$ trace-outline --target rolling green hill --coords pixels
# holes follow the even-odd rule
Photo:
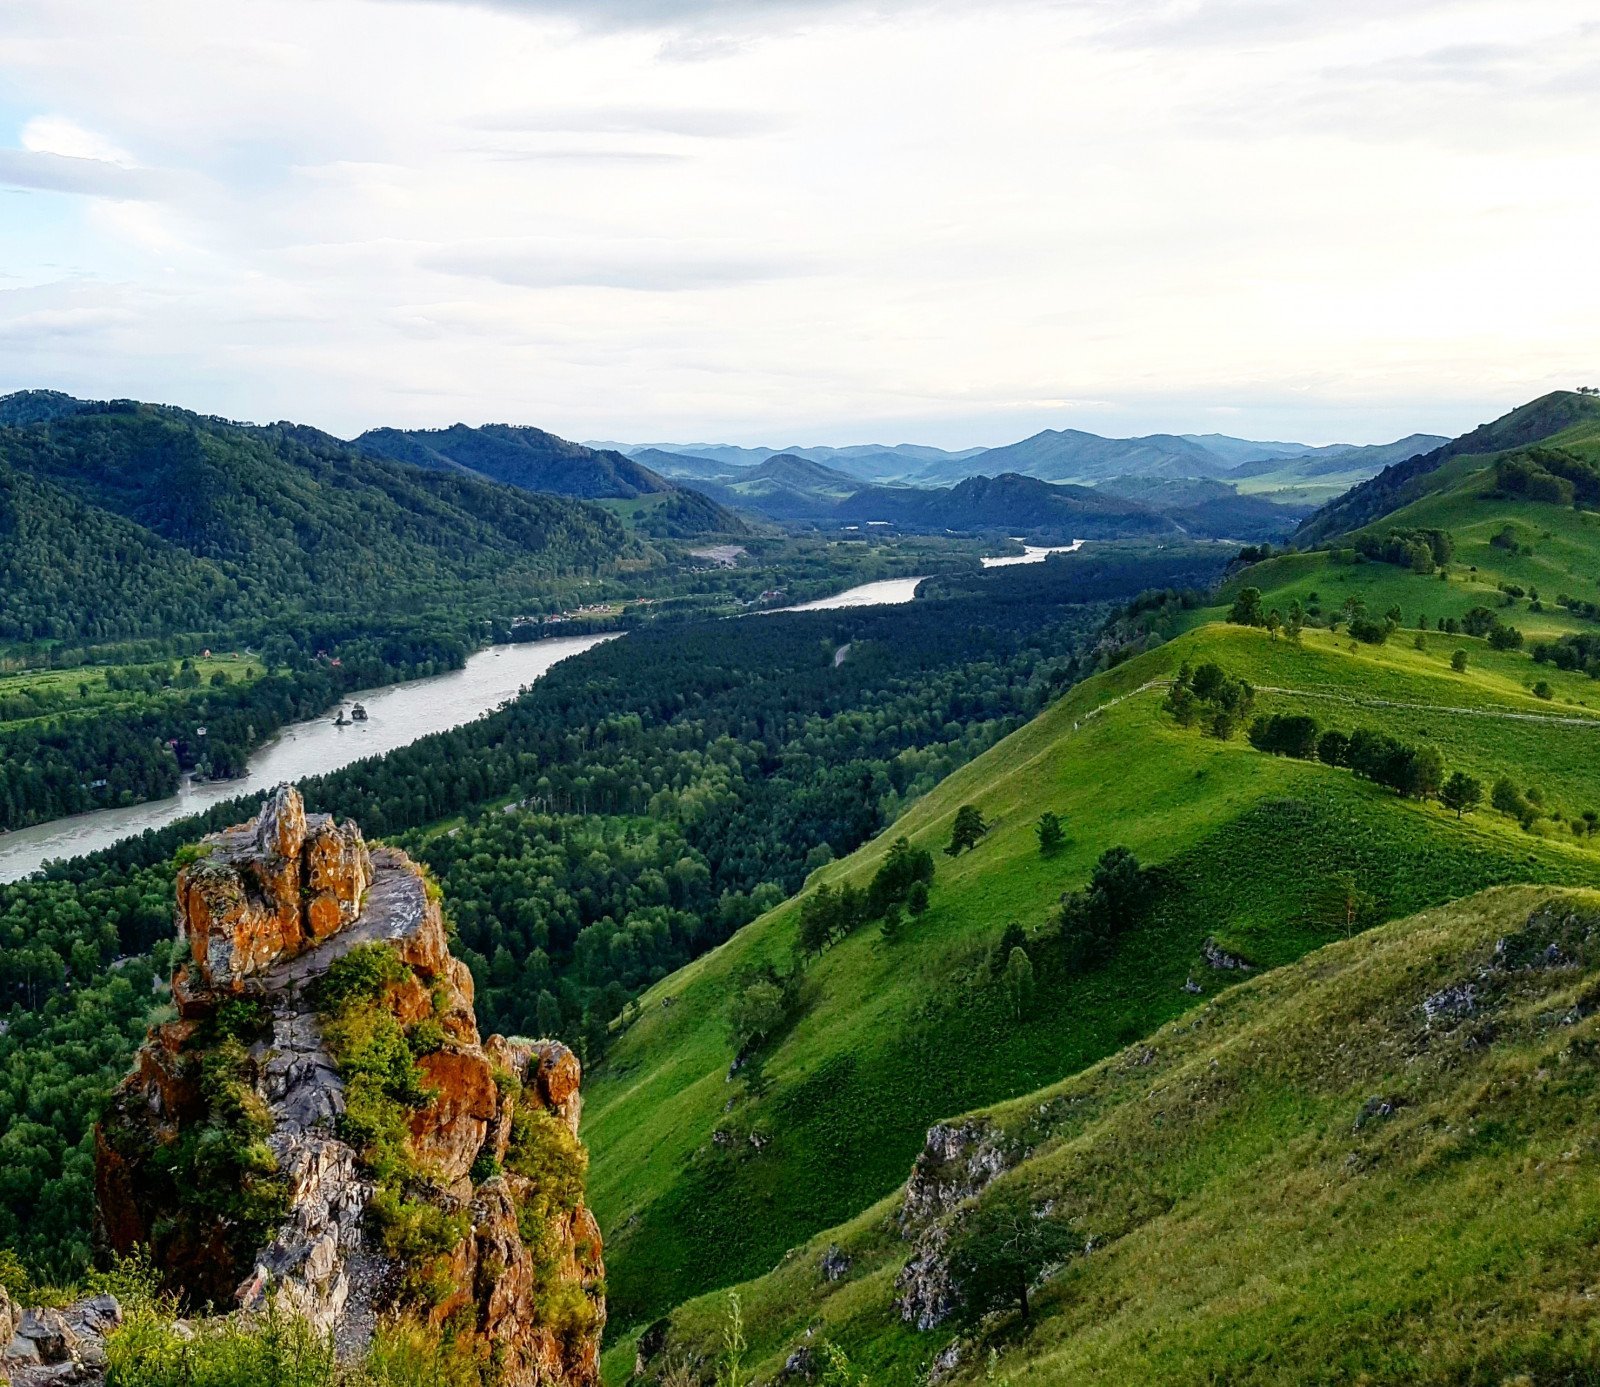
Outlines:
[[[914,1382],[938,1358],[948,1380],[1104,1384],[1585,1383],[1600,1354],[1600,1325],[1588,1305],[1599,1274],[1600,1187],[1592,1168],[1600,1136],[1593,1100],[1600,1040],[1600,895],[1524,888],[1496,889],[1327,946],[1297,963],[1236,986],[1082,1073],[949,1125],[964,1142],[950,1162],[920,1161],[915,1208],[898,1192],[795,1249],[774,1272],[740,1288],[749,1373],[771,1381],[798,1348],[823,1364],[825,1343],[841,1349],[871,1382]],[[967,1254],[987,1230],[1018,1217],[1035,1231],[1020,1272],[1033,1282],[1027,1322],[1004,1308],[974,1329],[962,1304],[995,1265]],[[727,1301],[718,1293],[677,1309],[652,1365],[722,1354]],[[910,1257],[924,1257],[923,1288],[952,1260],[959,1269],[949,1315],[927,1331],[908,1325],[898,1303],[912,1287],[902,1273]]]
[[[1294,538],[1304,548],[1363,527],[1437,488],[1439,468],[1456,459],[1483,459],[1501,451],[1523,447],[1549,439],[1576,426],[1600,421],[1600,397],[1568,391],[1552,392],[1431,451],[1391,465],[1309,517]]]
[[[1541,786],[1551,806],[1577,816],[1595,799],[1590,759],[1600,744],[1600,718],[1576,707],[1555,712],[1519,687],[1517,656],[1486,651],[1466,677],[1452,673],[1446,652],[1356,649],[1317,631],[1298,649],[1258,631],[1210,625],[1093,679],[913,806],[884,838],[818,877],[866,884],[896,835],[935,851],[946,844],[957,807],[974,802],[994,825],[973,853],[939,860],[929,910],[897,945],[884,947],[869,927],[829,950],[806,971],[804,1012],[763,1066],[770,1092],[751,1101],[727,1077],[734,1050],[724,1019],[741,970],[790,957],[800,905],[789,902],[645,996],[642,1013],[593,1082],[588,1110],[595,1202],[609,1231],[614,1320],[621,1328],[665,1311],[678,1298],[771,1267],[792,1244],[874,1202],[902,1179],[929,1123],[943,1115],[1020,1093],[1092,1063],[1197,1003],[1185,980],[1217,985],[1200,954],[1208,936],[1263,965],[1283,964],[1344,931],[1344,919],[1322,904],[1350,875],[1378,918],[1390,918],[1503,881],[1593,881],[1600,865],[1591,841],[1565,830],[1538,837],[1493,811],[1458,820],[1440,807],[1403,800],[1332,767],[1280,758],[1179,728],[1163,712],[1159,681],[1185,662],[1213,659],[1259,684],[1302,692],[1257,695],[1264,711],[1307,712],[1344,731],[1370,722],[1439,741],[1454,768]],[[1121,941],[1105,965],[1084,972],[1040,966],[1041,1003],[1022,1025],[968,986],[1010,920],[1047,937],[1060,893],[1081,885],[1099,854],[1121,844],[1160,869],[1171,884],[1153,921]],[[1046,808],[1064,817],[1069,842],[1055,857],[1041,856],[1033,825]],[[1561,695],[1577,700],[1591,688],[1580,675],[1562,675]]]
[[[877,842],[815,874],[803,892],[652,991],[592,1083],[588,1111],[595,1202],[608,1231],[614,1325],[626,1335],[690,1297],[775,1268],[793,1247],[870,1209],[904,1179],[931,1123],[955,1113],[1016,1098],[1081,1071],[1198,1007],[1236,977],[1206,955],[1277,969],[1347,933],[1505,884],[1600,882],[1599,690],[1585,673],[1532,657],[1548,642],[1596,629],[1581,604],[1600,600],[1600,517],[1502,492],[1490,459],[1464,451],[1443,460],[1410,507],[1346,538],[1341,550],[1276,557],[1243,570],[1207,608],[1147,607],[1144,620],[1171,639],[1080,684],[1052,708],[916,802]],[[1486,800],[1461,818],[1430,798],[1404,798],[1337,765],[1268,754],[1238,736],[1223,741],[1182,725],[1166,708],[1168,682],[1208,661],[1255,686],[1254,714],[1306,717],[1346,735],[1363,728],[1441,753],[1445,769],[1477,780]],[[789,968],[806,902],[823,884],[867,886],[900,835],[936,857],[929,908],[886,941],[870,923],[819,955],[803,970],[792,1015],[760,1049],[755,1084],[735,1067],[729,1008],[759,970]],[[1089,965],[1062,943],[1059,899],[1083,886],[1106,850],[1122,846],[1153,872],[1155,904]],[[1262,612],[1299,600],[1309,619],[1298,639],[1224,620],[1246,586],[1262,591]],[[1444,575],[1384,559],[1396,531],[1448,530],[1454,547]],[[1019,1015],[1002,980],[1015,921],[1031,968],[1030,1002]],[[944,855],[958,808],[975,804],[991,827],[970,853]],[[1062,817],[1066,844],[1043,855],[1034,828],[1046,810]],[[1371,641],[1351,638],[1350,613],[1375,628]],[[613,1374],[622,1374],[632,1336],[613,1349]],[[1488,790],[1505,781],[1503,810],[1488,804]],[[815,1302],[790,1298],[793,1315],[812,1313]],[[1551,441],[1581,451],[1582,432]],[[1493,630],[1515,623],[1521,646]],[[1399,630],[1380,619],[1398,608]]]

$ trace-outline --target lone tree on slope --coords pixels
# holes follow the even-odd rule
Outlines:
[[[992,1311],[1016,1307],[1025,1322],[1030,1316],[1030,1284],[1044,1269],[1080,1250],[1082,1245],[1058,1219],[1036,1214],[1023,1191],[1010,1191],[987,1198],[974,1209],[952,1241],[949,1262],[952,1278],[962,1291],[966,1316],[975,1321]]]
[[[987,827],[978,808],[974,805],[966,804],[958,809],[953,825],[951,840],[945,851],[951,857],[957,856],[961,851],[973,848],[986,831]]]

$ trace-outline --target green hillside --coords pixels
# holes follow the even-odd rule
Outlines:
[[[1325,542],[1375,521],[1437,488],[1436,470],[1455,459],[1484,459],[1505,450],[1527,447],[1579,426],[1600,422],[1600,397],[1572,391],[1556,391],[1541,397],[1434,450],[1385,468],[1380,474],[1360,484],[1308,519],[1295,536],[1301,547]]]
[[[874,1202],[902,1179],[927,1125],[942,1115],[1024,1092],[1092,1063],[1199,1002],[1184,981],[1216,990],[1200,949],[1209,936],[1261,965],[1283,964],[1345,931],[1346,920],[1329,902],[1348,879],[1369,901],[1368,918],[1391,918],[1504,881],[1593,881],[1600,863],[1591,840],[1541,818],[1534,834],[1489,809],[1458,821],[1440,806],[1403,800],[1340,769],[1273,756],[1176,726],[1150,682],[1170,677],[1184,661],[1216,660],[1259,685],[1303,692],[1257,695],[1261,711],[1304,711],[1346,731],[1367,723],[1438,742],[1454,769],[1540,787],[1548,808],[1574,818],[1596,801],[1590,760],[1600,742],[1600,720],[1578,706],[1557,712],[1520,688],[1516,654],[1483,651],[1465,677],[1451,671],[1446,652],[1360,647],[1318,631],[1297,648],[1257,630],[1210,625],[1093,679],[913,806],[884,837],[812,881],[867,883],[896,835],[937,852],[930,909],[891,947],[869,926],[823,954],[805,973],[803,1014],[765,1059],[766,1095],[753,1099],[727,1077],[734,1049],[724,1019],[741,970],[790,957],[800,905],[790,901],[645,996],[642,1013],[593,1082],[587,1111],[594,1198],[608,1231],[614,1323],[622,1328],[667,1310],[676,1299],[771,1267],[792,1244]],[[1120,844],[1161,869],[1166,886],[1154,917],[1119,941],[1104,964],[1084,970],[1056,960],[1050,924],[1062,892],[1082,885],[1100,853]],[[1015,1023],[988,988],[974,986],[1007,922],[1033,930],[1038,1003]],[[977,849],[952,861],[942,854],[957,807],[970,801],[994,824]],[[1045,809],[1063,816],[1069,841],[1056,856],[1041,856],[1033,827]],[[1580,675],[1560,675],[1562,695],[1575,700],[1591,687]]]
[[[1595,1054],[1600,1053],[1600,894],[1500,888],[1330,945],[1295,964],[1241,984],[1089,1070],[961,1123],[1008,1171],[963,1201],[985,1176],[926,1168],[957,1180],[947,1199],[904,1221],[898,1193],[797,1248],[775,1272],[740,1288],[749,1375],[770,1381],[802,1345],[819,1364],[833,1344],[873,1383],[912,1382],[960,1336],[950,1380],[1102,1384],[1575,1383],[1591,1381],[1600,1346],[1591,1290],[1600,1271]],[[1004,1307],[974,1327],[964,1302],[994,1283],[981,1237],[1016,1214],[1034,1228],[1019,1266],[1032,1283],[1028,1322]],[[925,1332],[905,1323],[895,1302],[907,1257],[930,1253],[963,1268],[951,1316]],[[727,1300],[718,1293],[679,1308],[652,1365],[722,1354]]]
[[[1592,633],[1600,601],[1600,516],[1507,491],[1492,459],[1464,452],[1443,460],[1407,508],[1340,540],[1338,550],[1274,557],[1242,570],[1206,609],[1146,603],[1142,621],[1171,639],[1093,678],[915,804],[877,842],[815,874],[803,892],[649,993],[593,1082],[588,1111],[595,1203],[608,1230],[614,1327],[626,1334],[688,1297],[773,1268],[792,1247],[871,1206],[903,1180],[929,1126],[940,1117],[1019,1096],[1088,1067],[1196,1006],[1237,975],[1208,966],[1206,944],[1265,968],[1287,964],[1347,933],[1507,883],[1600,881],[1599,689],[1561,639]],[[793,985],[789,1013],[758,1048],[754,1083],[737,1071],[729,1008],[762,969],[781,980],[797,955],[799,921],[820,886],[868,885],[900,835],[937,862],[927,910],[887,938],[870,923],[812,959]],[[1169,681],[1208,662],[1255,687],[1247,717],[1314,718],[1317,732],[1371,730],[1410,748],[1434,748],[1443,771],[1415,797],[1404,797],[1335,763],[1269,754],[1238,733],[1224,740],[1183,725],[1167,707]],[[1153,904],[1097,958],[1085,962],[1062,935],[1060,899],[1088,882],[1102,853],[1125,847],[1152,873]],[[1305,625],[1297,634],[1227,621],[1241,592],[1261,592],[1257,618],[1301,609]],[[991,827],[970,853],[944,855],[959,807],[975,804]],[[1456,771],[1476,782],[1483,799],[1459,818],[1428,792]],[[1006,953],[1020,941],[1031,973],[1029,1005],[1019,1013],[1005,979]],[[1066,843],[1042,854],[1035,825],[1047,810],[1065,822]],[[1591,442],[1581,426],[1545,441],[1580,459]],[[1442,565],[1418,536],[1434,529]]]

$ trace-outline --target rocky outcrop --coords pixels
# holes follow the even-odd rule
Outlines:
[[[896,1280],[896,1306],[903,1320],[925,1331],[939,1325],[960,1302],[949,1268],[947,1253],[951,1230],[947,1216],[985,1189],[1016,1162],[1017,1153],[998,1130],[984,1118],[974,1118],[959,1122],[937,1124],[928,1130],[923,1151],[916,1157],[899,1218],[903,1236],[914,1241],[913,1252]]]
[[[920,1228],[982,1191],[1016,1160],[999,1131],[981,1117],[958,1122],[936,1124],[927,1131],[924,1149],[918,1155],[907,1183],[901,1214],[901,1228],[909,1233]]]
[[[1202,944],[1202,956],[1209,967],[1221,971],[1252,971],[1252,965],[1244,958],[1221,947],[1213,937],[1208,937]]]
[[[173,981],[179,1018],[153,1029],[96,1133],[98,1211],[103,1241],[119,1253],[146,1246],[171,1291],[191,1308],[250,1309],[269,1302],[303,1314],[354,1354],[391,1315],[481,1336],[509,1384],[595,1383],[604,1310],[601,1235],[582,1199],[579,1060],[559,1042],[478,1037],[470,973],[451,953],[437,893],[403,852],[367,847],[355,825],[305,813],[298,792],[283,786],[251,822],[210,837],[178,876],[176,924],[187,954]],[[379,1024],[412,1051],[412,1091],[396,1104],[401,1159],[373,1160],[370,1103],[354,1116],[339,1057],[351,1030]],[[329,1008],[330,983],[381,955],[353,1022]],[[436,1232],[421,1252],[393,1231],[396,1207]],[[563,1187],[525,1147],[553,1140]]]
[[[12,1387],[75,1387],[103,1382],[106,1335],[123,1321],[121,1308],[114,1296],[100,1295],[77,1301],[63,1308],[38,1307],[23,1310],[13,1305],[0,1287],[0,1384],[9,1380]]]

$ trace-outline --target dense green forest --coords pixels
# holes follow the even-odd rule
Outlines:
[[[214,629],[252,618],[359,609],[370,615],[411,612],[421,604],[459,604],[527,593],[563,575],[592,575],[636,551],[615,518],[594,505],[507,489],[468,475],[432,472],[361,457],[328,436],[296,426],[243,427],[163,407],[129,404],[100,405],[54,421],[0,431],[0,465],[29,482],[9,488],[9,525],[37,536],[81,535],[45,563],[18,559],[0,596],[0,634],[20,639],[94,640],[194,628]],[[134,572],[109,590],[94,581],[120,551],[128,548]]]
[[[1037,600],[990,603],[981,591],[939,602],[648,627],[561,664],[503,712],[303,785],[310,805],[356,818],[371,835],[395,837],[432,866],[444,883],[486,1028],[558,1033],[593,1058],[628,999],[798,888],[813,867],[856,849],[944,776],[1001,738],[1103,659],[1104,606],[1069,604],[1073,586],[1064,579]],[[254,806],[240,801],[0,890],[0,992],[9,1008],[0,1056],[0,1242],[18,1247],[43,1275],[70,1275],[88,1259],[90,1131],[99,1098],[121,1070],[143,1024],[171,933],[172,854],[204,831],[246,818]]]

